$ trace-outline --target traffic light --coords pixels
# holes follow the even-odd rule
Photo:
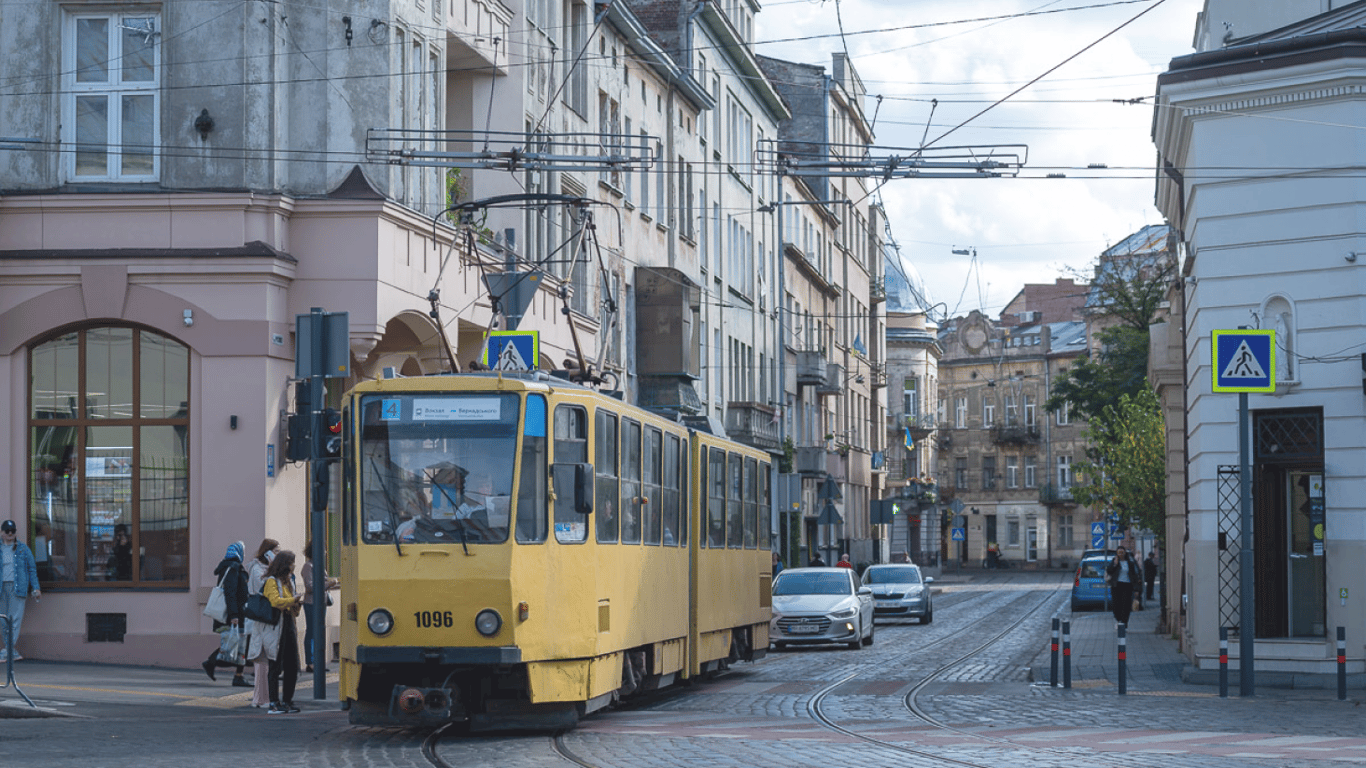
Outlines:
[[[310,398],[310,386],[308,380],[302,380],[295,383],[295,405],[294,412],[287,415],[287,439],[285,455],[288,462],[300,462],[310,460],[312,451],[313,415]]]
[[[316,445],[314,458],[327,459],[340,457],[342,438],[341,412],[334,408],[326,408],[318,412],[318,423],[314,433],[314,438]]]

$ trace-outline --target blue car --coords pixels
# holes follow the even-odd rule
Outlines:
[[[1089,607],[1104,608],[1109,607],[1110,589],[1107,582],[1106,567],[1112,558],[1104,556],[1083,557],[1078,564],[1071,595],[1071,610],[1076,611]]]

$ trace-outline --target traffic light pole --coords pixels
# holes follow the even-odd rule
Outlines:
[[[310,471],[310,523],[313,566],[311,570],[313,603],[305,608],[312,613],[308,620],[314,628],[312,655],[315,661],[313,676],[314,699],[319,700],[326,699],[326,671],[327,666],[326,641],[326,583],[324,562],[326,537],[325,514],[327,504],[328,462],[319,455],[318,447],[326,433],[326,426],[323,422],[325,387],[323,372],[326,362],[323,310],[316,307],[311,309],[312,320],[310,327],[312,361],[309,383],[312,412],[309,416],[312,428]]]

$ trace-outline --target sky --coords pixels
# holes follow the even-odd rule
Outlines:
[[[1086,276],[1100,253],[1145,225],[1164,223],[1153,202],[1155,150],[1151,138],[1156,78],[1174,57],[1190,54],[1200,0],[769,0],[756,18],[756,51],[762,55],[828,66],[831,53],[846,49],[870,96],[864,110],[872,118],[878,146],[913,149],[926,140],[935,146],[1028,145],[1027,161],[1016,179],[895,179],[879,189],[901,257],[923,279],[930,302],[944,302],[940,310],[954,317],[979,308],[994,317],[1025,283],[1051,283],[1058,277]],[[977,118],[969,118],[1054,68],[1059,68]]]

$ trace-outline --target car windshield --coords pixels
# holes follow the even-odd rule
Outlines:
[[[864,577],[864,584],[921,584],[921,575],[917,566],[888,566],[869,568]]]
[[[1080,578],[1104,578],[1105,561],[1101,560],[1082,562],[1080,568]]]
[[[774,596],[805,595],[851,595],[850,579],[848,575],[843,573],[809,573],[787,572],[780,575],[774,586]]]

